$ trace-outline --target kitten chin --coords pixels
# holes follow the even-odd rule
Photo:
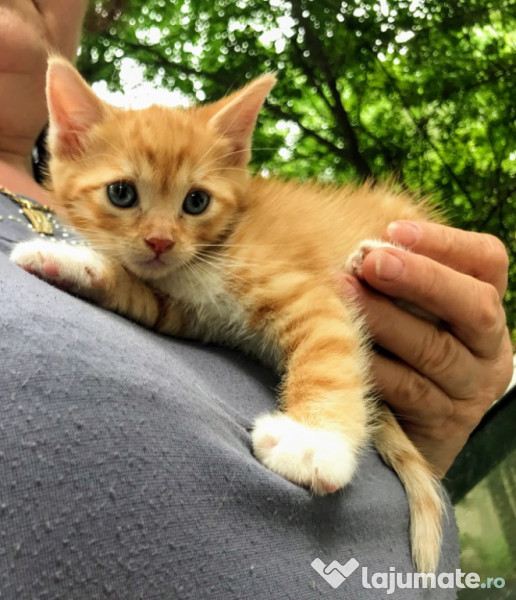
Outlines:
[[[182,262],[178,265],[178,261],[172,261],[169,259],[166,260],[159,257],[130,262],[123,261],[124,266],[135,275],[145,281],[156,281],[173,277],[176,272],[187,264],[186,262]]]

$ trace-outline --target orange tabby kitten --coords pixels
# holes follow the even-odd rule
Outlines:
[[[417,570],[432,571],[438,566],[442,509],[438,483],[426,461],[408,439],[387,407],[372,402],[368,374],[368,342],[355,308],[340,298],[335,276],[347,264],[358,270],[364,255],[378,242],[361,242],[367,238],[378,238],[393,219],[431,219],[430,209],[384,187],[335,187],[250,176],[246,168],[250,155],[251,138],[257,115],[276,78],[269,74],[255,80],[241,90],[211,105],[181,110],[155,106],[139,111],[116,109],[98,99],[71,65],[58,57],[50,60],[47,90],[50,115],[49,143],[52,156],[50,167],[54,198],[65,218],[91,242],[91,248],[37,241],[22,243],[13,251],[12,259],[21,266],[117,312],[166,334],[239,346],[281,372],[280,412],[258,418],[252,436],[255,455],[267,467],[292,481],[309,487],[319,495],[345,487],[355,472],[359,453],[371,439],[387,464],[391,465],[404,484],[410,504],[413,558]]]

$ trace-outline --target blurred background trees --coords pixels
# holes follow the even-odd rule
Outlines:
[[[143,77],[165,88],[178,90],[193,101],[216,99],[263,72],[276,71],[279,81],[264,109],[254,143],[253,169],[302,178],[314,176],[335,182],[393,177],[399,186],[432,196],[447,213],[450,223],[462,228],[492,232],[503,240],[513,258],[516,254],[516,137],[514,125],[516,113],[516,8],[512,0],[249,0],[93,0],[78,66],[90,82],[105,80],[112,90],[121,89],[120,69],[129,58],[142,66]],[[512,262],[506,304],[513,335],[516,327],[516,265]]]

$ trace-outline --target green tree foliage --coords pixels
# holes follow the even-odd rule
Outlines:
[[[263,72],[276,71],[279,81],[265,107],[255,139],[254,166],[287,176],[316,177],[334,181],[377,179],[394,176],[399,186],[430,195],[447,213],[450,223],[461,228],[491,232],[503,240],[513,257],[516,253],[516,213],[515,209],[516,139],[514,127],[516,88],[515,33],[516,11],[512,0],[285,0],[114,0],[109,5],[99,0],[93,4],[78,64],[89,81],[106,80],[113,89],[121,88],[117,72],[124,57],[133,58],[145,67],[145,77],[165,87],[179,90],[194,100],[216,99]],[[516,265],[512,264],[506,303],[513,331],[516,325]]]

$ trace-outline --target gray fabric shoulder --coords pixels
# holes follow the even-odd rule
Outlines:
[[[0,192],[0,252],[9,253],[15,243],[33,238],[36,235],[31,227],[29,220],[23,213],[22,207],[6,195]],[[41,237],[57,241],[70,241],[74,243],[83,241],[76,233],[67,226],[58,220],[55,214],[44,210],[41,212],[46,215],[52,226],[54,231],[54,235],[48,236],[40,233]],[[37,206],[41,206],[32,201]]]
[[[267,370],[235,352],[165,338],[58,290],[19,269],[0,253],[0,388],[2,407],[0,446],[1,516],[0,597],[8,599],[93,599],[97,598],[205,600],[351,598],[355,600],[389,598],[384,590],[363,588],[359,569],[336,591],[310,566],[313,559],[344,562],[353,557],[370,572],[411,571],[406,496],[397,478],[372,451],[365,454],[352,484],[341,492],[321,499],[269,472],[252,457],[249,430],[256,415],[275,409],[274,386],[278,383]],[[457,533],[452,511],[448,510],[441,570],[452,571],[458,566]],[[434,590],[430,597],[420,590],[397,590],[397,600],[454,599],[454,590]]]

